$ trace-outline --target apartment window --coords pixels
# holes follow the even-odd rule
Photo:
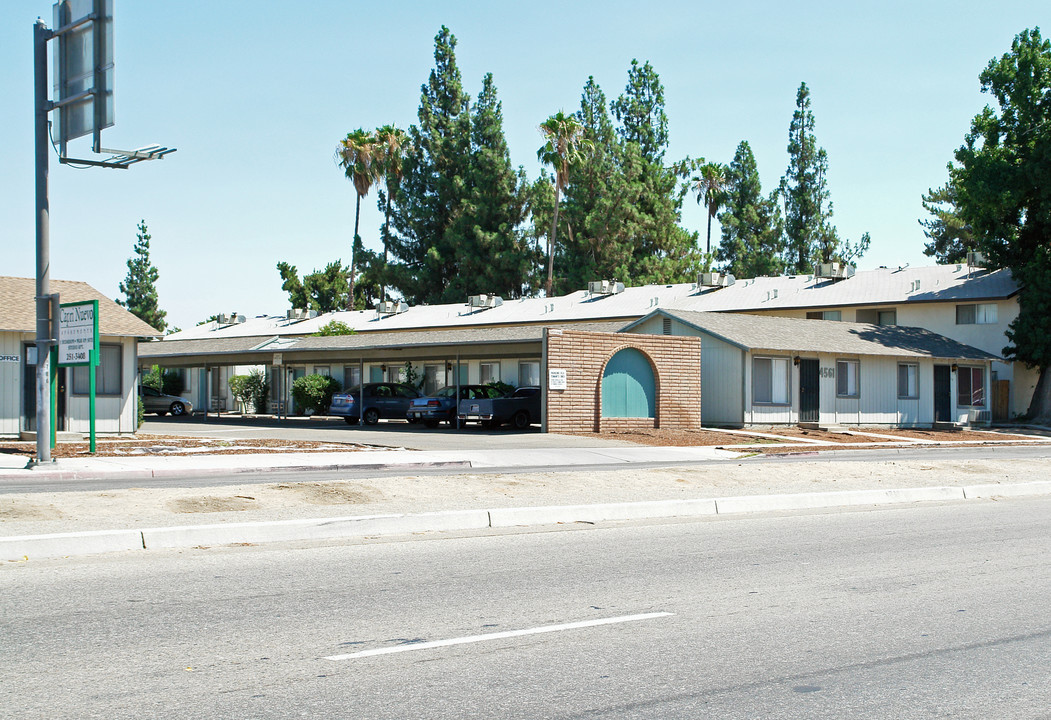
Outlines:
[[[487,384],[491,382],[497,382],[501,380],[500,369],[500,362],[482,362],[480,365],[480,384]]]
[[[837,397],[855,398],[859,396],[859,375],[860,363],[856,360],[839,360],[837,363],[836,376],[837,374]]]
[[[330,366],[314,366],[314,374],[319,375],[326,377],[330,377]]]
[[[99,354],[99,364],[96,368],[96,396],[120,396],[122,392],[122,354],[120,345],[101,344]],[[90,395],[90,383],[89,368],[85,366],[74,366],[73,371],[73,394],[78,395]]]
[[[983,303],[979,304],[956,305],[956,325],[975,324],[996,324],[998,320],[997,304],[993,303]]]
[[[889,310],[887,311],[879,311],[878,316],[877,324],[881,326],[893,326],[897,324],[896,314],[896,310]]]
[[[348,389],[350,388],[357,387],[361,382],[361,368],[357,365],[348,365],[343,367],[343,386]]]
[[[906,399],[915,399],[919,397],[918,390],[918,365],[913,363],[903,363],[898,365],[898,387],[897,394],[899,398]]]
[[[430,364],[424,366],[424,382],[422,390],[425,395],[430,396],[437,392],[443,385],[438,384],[440,380],[444,381],[444,368],[440,365]]]
[[[533,361],[519,362],[519,386],[540,386],[540,363]]]
[[[753,404],[789,405],[790,372],[789,358],[767,357],[755,357],[753,361]]]
[[[836,310],[834,311],[808,311],[806,315],[807,319],[813,319],[833,321],[842,321],[842,311]]]
[[[984,406],[984,369],[980,367],[968,367],[960,366],[957,371],[958,401],[958,406]]]

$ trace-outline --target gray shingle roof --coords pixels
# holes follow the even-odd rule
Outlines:
[[[999,360],[996,356],[921,328],[819,320],[811,320],[742,314],[695,312],[680,310],[658,310],[651,314],[672,317],[690,326],[748,350],[765,350],[781,352],[816,352],[849,355],[868,355],[922,357],[946,359]],[[624,328],[623,332],[630,332],[637,322]]]
[[[60,294],[60,299],[63,303],[87,300],[99,300],[99,335],[110,336],[153,337],[164,335],[86,283],[77,281],[50,280],[51,292]],[[35,305],[36,279],[0,276],[0,331],[9,331],[35,333],[36,329]]]

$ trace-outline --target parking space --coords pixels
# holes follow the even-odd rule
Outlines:
[[[634,443],[619,440],[540,433],[539,425],[520,431],[507,428],[484,429],[475,424],[458,430],[444,425],[432,429],[402,421],[381,420],[376,426],[347,425],[341,418],[311,417],[296,417],[278,420],[272,417],[199,416],[179,418],[148,416],[139,432],[160,435],[223,438],[250,438],[324,441],[328,442],[351,441],[370,445],[422,450],[477,449],[508,449],[630,446]]]

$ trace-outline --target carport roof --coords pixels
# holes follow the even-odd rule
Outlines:
[[[544,326],[511,326],[491,328],[438,329],[423,331],[376,332],[339,336],[313,336],[293,337],[267,336],[199,339],[145,343],[139,345],[139,360],[158,362],[177,358],[288,353],[351,352],[367,350],[402,349],[491,344],[535,343],[542,341]],[[600,323],[580,323],[558,326],[582,330],[614,332],[625,326],[623,321]]]
[[[792,353],[801,352],[814,352],[849,355],[877,355],[969,360],[1000,360],[996,356],[922,328],[899,326],[882,326],[870,324],[751,315],[671,310],[657,310],[644,318],[625,327],[622,331],[629,332],[650,317],[664,316],[676,319],[690,327],[749,351],[762,350]]]

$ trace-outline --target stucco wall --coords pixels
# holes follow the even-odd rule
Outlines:
[[[599,431],[605,429],[651,428],[696,429],[701,427],[701,338],[591,332],[549,329],[546,338],[546,368],[566,370],[567,386],[565,390],[546,390],[547,431],[552,432]],[[654,372],[656,391],[656,418],[601,418],[601,389],[603,372],[612,355],[625,348],[633,348],[641,352],[649,361]]]

